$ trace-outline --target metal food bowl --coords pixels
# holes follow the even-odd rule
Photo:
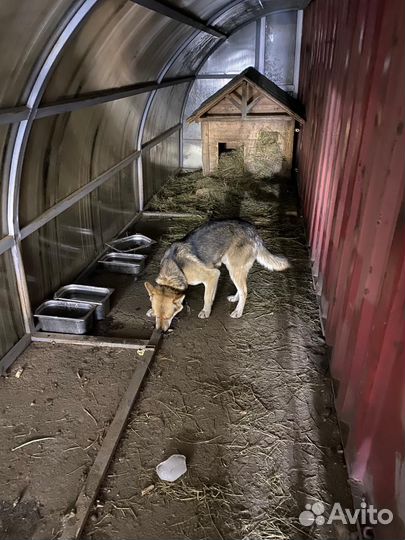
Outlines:
[[[60,299],[68,301],[81,302],[89,303],[95,305],[96,309],[95,314],[97,321],[105,318],[110,309],[110,298],[115,289],[108,288],[74,284],[70,284],[60,288],[54,295],[54,299]]]
[[[112,248],[115,251],[123,253],[149,253],[151,246],[156,242],[148,237],[144,235],[138,233],[129,236],[117,239],[109,243],[108,246]]]
[[[90,303],[59,300],[48,300],[41,304],[35,312],[35,317],[39,320],[41,329],[48,332],[79,334],[86,334],[92,327],[94,322],[96,306]]]
[[[133,253],[129,253],[111,252],[103,256],[98,262],[107,270],[114,272],[137,275],[141,273],[145,265],[146,256],[141,254]]]

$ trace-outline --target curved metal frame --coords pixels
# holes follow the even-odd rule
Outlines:
[[[29,81],[30,89],[26,99],[29,110],[28,118],[21,121],[14,130],[13,142],[8,146],[7,157],[8,163],[4,170],[9,171],[7,186],[6,213],[8,235],[14,239],[11,251],[19,296],[23,318],[25,331],[30,334],[33,329],[33,323],[25,273],[23,265],[20,244],[19,215],[18,201],[22,167],[28,138],[38,105],[43,94],[48,80],[64,47],[99,0],[80,0],[67,13],[59,25],[56,38],[50,49],[40,60],[36,72]]]

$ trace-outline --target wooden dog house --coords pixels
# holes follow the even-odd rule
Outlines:
[[[256,173],[258,164],[265,165],[261,170],[268,170],[269,174],[289,175],[291,171],[295,122],[302,124],[305,120],[304,109],[298,101],[252,67],[249,67],[234,78],[221,89],[205,101],[186,121],[190,122],[201,122],[202,138],[202,157],[204,174],[210,174],[217,168],[219,159],[222,154],[238,149],[242,149],[246,169]]]

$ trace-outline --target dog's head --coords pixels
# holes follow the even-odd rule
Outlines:
[[[148,291],[151,302],[153,314],[156,322],[155,327],[164,331],[168,330],[175,315],[183,309],[183,301],[186,295],[182,292],[165,286],[159,285],[154,286],[148,282],[145,282],[145,287]]]

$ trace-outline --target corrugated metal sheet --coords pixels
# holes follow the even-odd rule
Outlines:
[[[314,0],[305,11],[302,47],[300,98],[306,106],[308,120],[300,136],[299,149],[300,190],[307,224],[315,277],[320,297],[327,341],[332,346],[331,371],[337,382],[337,408],[342,424],[348,427],[345,449],[351,479],[373,504],[381,508],[390,508],[395,516],[392,524],[374,528],[378,538],[405,538],[405,372],[404,349],[405,250],[404,181],[405,162],[404,143],[404,0]]]

